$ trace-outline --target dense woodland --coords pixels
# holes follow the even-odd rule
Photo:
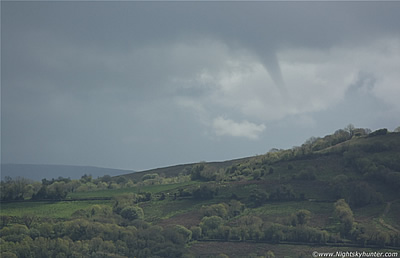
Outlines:
[[[262,155],[219,163],[199,163],[152,170],[114,177],[106,176],[95,179],[85,174],[78,180],[60,178],[35,182],[22,178],[7,178],[1,182],[1,208],[0,235],[1,257],[228,257],[233,250],[218,250],[212,253],[204,253],[195,246],[214,242],[286,244],[307,245],[313,244],[322,247],[338,246],[360,250],[400,250],[400,135],[398,128],[393,133],[384,128],[373,132],[350,125],[322,138],[311,137],[302,145],[286,150],[273,149]],[[281,257],[280,251],[264,249],[245,255],[249,257]],[[69,210],[59,214],[51,211],[51,207],[62,204],[70,205]],[[311,253],[299,252],[286,257],[309,257]],[[78,204],[91,203],[83,207]]]

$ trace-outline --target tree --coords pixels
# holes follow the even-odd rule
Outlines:
[[[112,181],[112,179],[110,175],[105,175],[102,177],[98,179],[103,182],[108,183]]]
[[[295,215],[295,221],[296,221],[295,225],[306,225],[310,219],[311,217],[311,212],[307,210],[303,209],[297,211]]]
[[[22,218],[25,225],[29,228],[30,228],[33,222],[37,220],[37,217],[33,214],[24,214]]]
[[[119,176],[116,181],[117,184],[122,185],[126,183],[128,181],[127,178],[126,178],[123,176]]]
[[[313,136],[311,137],[310,138],[306,140],[304,144],[307,145],[314,145],[312,144],[316,143],[316,141],[320,138],[314,137]]]
[[[265,258],[275,258],[275,254],[270,250],[265,254]]]
[[[309,168],[306,169],[308,170],[301,170],[299,174],[294,176],[295,179],[302,180],[307,180],[312,181],[316,179],[315,170],[315,168],[311,167]]]
[[[343,129],[348,132],[350,136],[350,139],[353,135],[354,131],[355,128],[353,124],[350,124]]]
[[[341,174],[334,177],[330,184],[330,189],[335,196],[335,197],[339,198],[343,198],[346,194],[348,190],[348,182],[349,180],[347,176],[343,174]]]
[[[271,224],[273,225],[263,227],[264,235],[264,239],[272,241],[275,243],[279,243],[281,241],[285,239],[285,234],[284,236],[283,230],[285,229],[283,225],[275,223]]]
[[[230,217],[234,217],[240,215],[245,209],[245,205],[243,204],[239,201],[235,200],[231,200],[228,205],[228,209],[229,215]]]
[[[382,202],[382,198],[383,198],[381,194],[376,192],[374,188],[373,188],[366,182],[360,182],[352,186],[351,190],[350,199],[350,204],[353,206],[358,207],[362,207],[371,203],[378,203]]]
[[[200,226],[204,235],[205,235],[212,238],[218,235],[218,229],[223,223],[223,219],[220,217],[216,216],[212,216],[210,217],[204,217],[200,223]]]
[[[336,131],[335,132],[332,137],[333,137],[332,145],[346,141],[351,137],[349,132],[345,130],[341,129],[340,129]]]
[[[270,171],[267,173],[272,174],[274,173],[274,171],[273,167],[270,167],[269,170]]]
[[[49,186],[48,185],[47,192],[47,198],[52,199],[64,199],[67,195],[67,193],[65,185],[66,185],[64,181],[60,181],[62,182],[55,182]]]
[[[256,180],[260,179],[261,175],[261,170],[259,169],[255,170],[253,172],[253,179]]]
[[[193,168],[192,166],[191,173],[191,180],[201,180],[202,178],[200,172],[201,174],[201,170],[202,172],[204,168],[204,164],[196,164]]]
[[[6,258],[15,258],[19,257],[15,254],[11,252],[10,252],[6,251],[8,252],[3,252],[1,253],[1,257]]]
[[[376,240],[377,244],[381,247],[385,247],[386,245],[386,244],[390,243],[390,237],[388,233],[381,231],[379,231],[376,237],[377,238]]]
[[[142,209],[140,207],[136,206],[130,206],[123,208],[120,213],[121,216],[126,219],[131,220],[142,219],[144,218],[144,214]]]
[[[261,229],[263,224],[263,222],[259,217],[255,216],[242,216],[239,220],[239,224],[246,232],[247,233],[242,235],[244,236],[245,235],[251,239],[258,240],[262,238],[262,233]]]
[[[208,216],[209,217],[214,216],[218,216],[222,218],[226,218],[228,214],[227,205],[225,204],[219,203],[221,204],[214,204],[206,207],[202,207],[204,216]]]
[[[279,200],[277,201],[284,200],[291,200],[295,199],[296,195],[291,185],[279,185],[275,190],[275,191],[270,194],[269,199],[272,200]]]
[[[15,181],[11,177],[7,176],[6,176],[4,181],[1,181],[1,199],[4,200],[22,200],[26,197],[30,198],[29,197],[31,196],[27,196],[29,192],[32,194],[32,189],[31,191],[32,186],[31,183],[34,183],[30,180],[22,177],[16,177]]]
[[[192,238],[192,231],[181,225],[176,225],[175,227],[175,231],[179,233],[179,234],[183,236],[183,240],[184,239],[186,243],[190,241]]]
[[[190,229],[192,232],[192,238],[195,240],[199,240],[201,237],[202,233],[202,229],[200,227],[196,226],[192,226]]]
[[[205,200],[206,199],[212,199],[216,193],[216,188],[212,186],[205,184],[206,185],[201,185],[200,187],[195,190],[194,190],[192,194],[195,199]]]
[[[146,174],[142,176],[141,181],[149,180],[151,179],[155,179],[159,177],[160,176],[156,173],[152,173],[154,174]]]
[[[37,193],[32,196],[32,199],[36,199],[40,200],[41,199],[46,199],[47,197],[47,185],[42,185],[42,186]]]
[[[92,182],[92,175],[89,175],[85,174],[81,177],[80,181],[84,184],[90,182]]]
[[[389,131],[385,128],[381,129],[379,129],[369,134],[368,136],[371,137],[383,135],[386,135],[388,132]]]
[[[354,219],[353,213],[350,207],[343,198],[334,203],[334,216],[338,219],[340,223],[339,228],[340,233],[344,236],[348,235],[353,227]]]
[[[266,192],[259,189],[255,189],[253,190],[252,190],[250,195],[249,198],[249,202],[251,203],[253,207],[258,207],[262,205],[269,199],[269,195]]]
[[[120,213],[122,210],[124,208],[128,206],[133,206],[135,203],[137,199],[137,195],[132,193],[128,194],[126,194],[114,197],[113,210],[115,213],[120,214]]]
[[[160,201],[165,200],[166,196],[165,193],[161,193],[160,198],[159,196],[159,200],[162,200]]]

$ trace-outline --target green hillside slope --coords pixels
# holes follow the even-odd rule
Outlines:
[[[341,130],[322,138],[311,138],[303,145],[287,150],[272,150],[265,154],[231,161],[189,164],[156,169],[113,177],[95,179],[84,177],[77,181],[65,182],[54,181],[47,185],[37,185],[37,193],[20,195],[14,194],[20,201],[4,198],[10,186],[2,182],[1,236],[2,252],[24,257],[17,247],[25,245],[27,252],[36,253],[35,246],[47,244],[49,252],[57,252],[52,244],[62,241],[67,246],[75,246],[76,254],[64,250],[67,256],[122,257],[227,257],[274,257],[311,257],[312,252],[360,251],[398,252],[400,244],[400,133],[388,133],[386,129],[367,134],[363,129]],[[72,184],[76,184],[73,190],[66,191]]]

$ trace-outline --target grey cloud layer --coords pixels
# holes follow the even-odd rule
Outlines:
[[[314,134],[320,135],[350,123],[373,127],[382,122],[394,127],[397,122],[392,117],[400,111],[396,96],[399,96],[399,17],[400,3],[388,2],[175,2],[2,2],[2,158],[4,162],[61,163],[94,165],[136,169],[203,159],[223,159],[263,152],[277,144],[283,147],[289,144],[297,143]],[[344,116],[340,106],[362,107],[367,110],[348,111],[349,117]],[[295,138],[287,137],[293,125],[305,129]],[[373,109],[375,119],[369,120],[363,114]],[[326,123],[326,116],[330,116],[330,122]],[[351,89],[358,89],[354,96]],[[363,94],[369,98],[357,98]]]

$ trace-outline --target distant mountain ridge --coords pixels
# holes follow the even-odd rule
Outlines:
[[[51,180],[52,178],[57,179],[55,178],[61,177],[73,179],[77,179],[81,178],[85,174],[90,175],[94,178],[100,177],[106,175],[115,176],[123,174],[134,173],[135,171],[131,170],[115,169],[90,166],[59,165],[35,164],[1,164],[1,180],[4,180],[6,176],[10,177],[15,178],[19,176],[37,181],[40,181],[44,178]]]

